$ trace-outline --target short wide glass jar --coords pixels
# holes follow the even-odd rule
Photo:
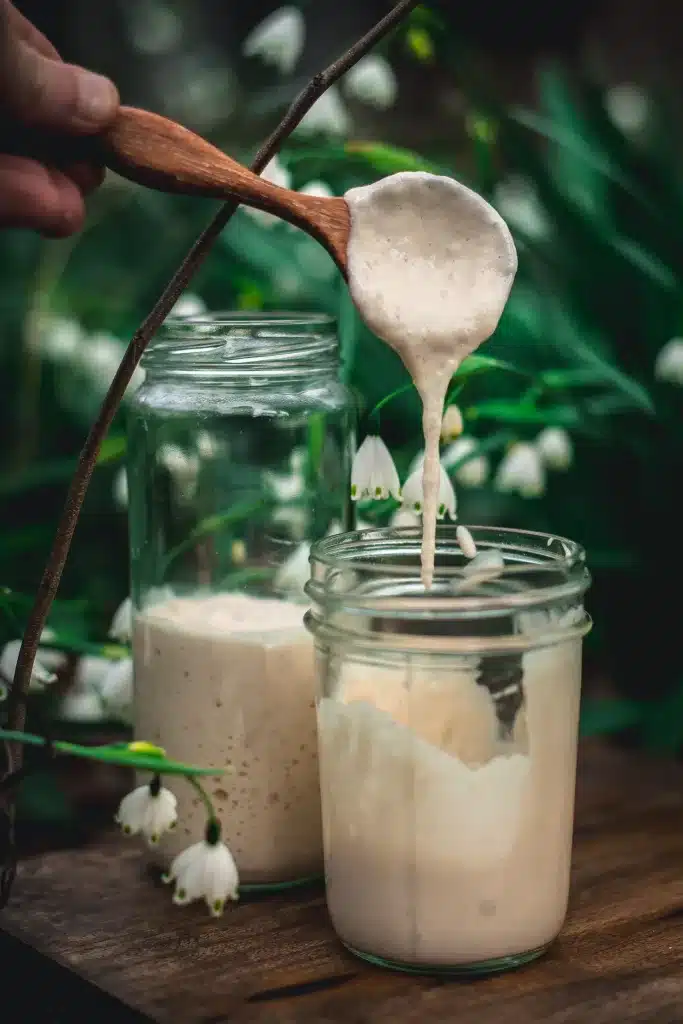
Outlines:
[[[434,586],[426,592],[420,582],[420,534],[415,529],[371,530],[325,539],[313,547],[308,625],[315,637],[319,669],[318,728],[327,900],[333,925],[344,944],[364,959],[409,971],[485,974],[513,967],[537,958],[558,935],[566,913],[570,869],[581,670],[582,638],[591,625],[581,602],[589,583],[583,552],[575,543],[546,535],[490,528],[471,528],[479,552],[495,549],[504,555],[504,568],[473,571],[462,555],[452,526],[438,529]]]
[[[351,397],[339,378],[338,343],[330,319],[304,315],[227,315],[169,320],[143,360],[147,378],[135,396],[129,418],[129,501],[135,673],[134,720],[136,735],[160,744],[177,760],[233,771],[208,777],[205,782],[245,885],[278,886],[322,873],[322,847],[316,738],[314,644],[303,623],[310,541],[347,524],[353,439]],[[178,827],[159,845],[163,862],[203,836],[207,815],[196,793],[183,781],[164,780],[178,795]]]

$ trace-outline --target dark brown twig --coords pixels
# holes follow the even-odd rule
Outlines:
[[[24,634],[8,703],[8,724],[10,729],[23,729],[25,722],[25,706],[23,698],[28,688],[39,640],[60,581],[89,482],[94,469],[100,448],[146,346],[208,254],[213,244],[240,204],[228,202],[219,211],[192,247],[148,315],[133,336],[82,449]],[[342,56],[324,71],[316,75],[295,99],[281,122],[259,150],[252,164],[252,171],[260,173],[320,96],[383,38],[416,6],[419,0],[399,0],[392,10]],[[9,753],[8,771],[15,770],[21,765],[22,748],[15,744]]]

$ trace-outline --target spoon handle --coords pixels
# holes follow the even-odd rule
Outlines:
[[[301,226],[301,213],[298,202],[293,210],[290,197],[296,194],[280,188],[261,178],[223,153],[204,139],[178,124],[152,112],[128,107],[121,107],[115,122],[100,138],[104,161],[108,166],[130,180],[161,191],[220,198],[233,197],[251,206],[276,214],[286,220]]]

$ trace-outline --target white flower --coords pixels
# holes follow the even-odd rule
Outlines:
[[[131,658],[124,658],[111,661],[109,669],[97,687],[101,701],[107,713],[118,720],[127,723],[131,723],[131,712],[133,701],[133,662]]]
[[[178,317],[194,317],[201,316],[207,312],[207,306],[203,299],[198,295],[191,293],[184,293],[172,308],[169,314]]]
[[[331,198],[334,194],[332,190],[327,184],[322,181],[311,181],[300,189],[298,190],[302,194],[322,198]]]
[[[127,597],[119,606],[113,617],[108,633],[109,637],[117,640],[122,643],[130,643],[132,636],[132,602],[130,597]]]
[[[305,25],[302,13],[295,6],[283,6],[269,15],[250,32],[244,41],[242,49],[245,57],[258,56],[267,64],[273,66],[283,75],[291,73],[295,66],[303,50],[305,35]]]
[[[673,384],[683,386],[683,338],[673,338],[662,347],[656,358],[654,368],[654,375],[659,380]]]
[[[471,533],[465,526],[459,525],[456,530],[456,535],[460,549],[465,557],[471,560],[475,558],[477,554],[477,548]]]
[[[108,387],[122,360],[125,349],[121,342],[113,336],[104,332],[98,332],[85,341],[79,350],[80,360],[82,365],[98,388],[103,391]]]
[[[537,436],[536,445],[547,468],[558,471],[565,471],[570,467],[573,457],[573,447],[571,439],[566,430],[560,427],[547,427]]]
[[[30,687],[40,689],[55,682],[57,678],[54,670],[59,669],[65,663],[65,657],[61,652],[38,648],[38,655],[34,661],[30,682]],[[21,644],[21,640],[13,640],[6,644],[0,656],[0,671],[4,677],[13,680]]]
[[[114,478],[112,489],[112,493],[115,504],[122,509],[126,509],[128,505],[128,483],[126,466],[118,470]]]
[[[511,227],[522,231],[531,238],[538,241],[545,239],[550,232],[551,226],[547,212],[540,200],[534,183],[529,179],[520,175],[512,175],[497,184],[492,197],[493,204],[503,218]]]
[[[481,487],[488,479],[490,467],[488,458],[483,455],[474,455],[455,470],[456,481],[466,487]],[[441,461],[445,468],[450,469],[454,464],[477,450],[479,446],[475,438],[461,436],[449,446],[442,454]]]
[[[499,465],[495,480],[495,488],[502,492],[516,492],[525,498],[537,497],[543,494],[545,489],[545,470],[541,456],[537,448],[532,444],[520,442],[513,444]]]
[[[191,499],[195,494],[200,465],[199,457],[194,454],[188,454],[176,445],[166,444],[159,449],[159,459],[166,468],[173,479],[179,494],[185,500]]]
[[[347,95],[362,102],[382,110],[392,107],[396,99],[398,88],[397,79],[388,61],[380,55],[370,55],[361,59],[344,77],[343,86]]]
[[[333,85],[318,99],[304,117],[295,130],[295,134],[303,136],[310,136],[320,134],[335,136],[344,136],[350,133],[352,124],[351,119],[337,88]]]
[[[281,162],[277,155],[270,160],[260,175],[263,179],[277,186],[288,189],[291,183],[291,175]],[[280,218],[267,212],[245,205],[243,208],[244,212],[253,219],[265,225],[273,225],[280,222]]]
[[[606,92],[604,98],[605,108],[608,116],[614,125],[625,135],[635,135],[641,132],[646,125],[650,114],[650,101],[646,92],[638,86],[632,83],[622,83],[611,87]]]
[[[207,838],[187,848],[173,860],[168,874],[163,877],[165,882],[175,882],[174,903],[178,905],[184,905],[198,899],[205,899],[212,916],[219,917],[222,913],[227,899],[238,900],[239,878],[237,868],[229,849],[219,838],[220,834],[219,829],[215,827],[212,835],[213,822],[207,829]]]
[[[462,434],[464,427],[462,415],[459,407],[455,404],[449,405],[444,414],[441,427],[441,441],[445,443],[452,442]]]
[[[299,498],[303,495],[305,488],[304,468],[306,455],[305,451],[298,449],[293,449],[289,459],[290,472],[281,474],[274,473],[270,471],[265,471],[265,479],[276,501],[280,503],[285,503],[293,501]]]
[[[150,0],[137,0],[137,3],[129,5],[126,22],[129,36],[134,48],[139,52],[151,56],[164,55],[177,48],[183,37],[183,23],[180,17],[170,6]]]
[[[93,724],[103,721],[105,717],[104,711],[99,696],[94,692],[82,689],[77,685],[64,696],[59,705],[56,713],[58,718],[64,721],[82,724]]]
[[[40,354],[58,363],[69,362],[78,355],[80,347],[84,339],[84,333],[77,321],[70,319],[48,314],[40,318],[36,335],[37,349]]]
[[[409,476],[403,488],[403,503],[404,507],[411,510],[416,514],[422,514],[424,498],[423,493],[423,459]],[[456,498],[453,486],[441,462],[439,468],[440,475],[437,508],[437,518],[442,519],[447,513],[453,521],[456,517]]]
[[[296,547],[292,553],[277,570],[274,581],[275,590],[294,598],[302,596],[304,592],[304,588],[310,577],[310,565],[309,560],[311,545],[309,541],[304,541]]]
[[[368,435],[356,453],[352,464],[351,483],[351,500],[361,500],[365,498],[372,500],[386,499],[391,495],[397,500],[401,500],[400,480],[392,456],[383,441],[376,435]]]
[[[149,845],[156,845],[163,834],[173,828],[177,821],[177,799],[171,791],[160,785],[159,778],[154,778],[151,783],[136,788],[122,799],[115,820],[125,834],[130,835],[142,833]]]
[[[390,526],[394,528],[409,527],[415,528],[421,526],[421,519],[416,513],[404,507],[399,507],[394,513],[390,521]]]
[[[201,459],[208,460],[216,457],[219,451],[219,445],[217,440],[212,434],[207,431],[200,431],[197,436],[196,440],[197,446],[197,451]]]

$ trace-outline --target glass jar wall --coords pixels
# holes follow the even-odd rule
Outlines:
[[[322,861],[315,727],[313,644],[302,623],[310,541],[346,527],[354,422],[349,393],[340,381],[337,338],[331,320],[303,315],[231,315],[169,321],[144,357],[146,380],[135,396],[129,419],[129,492],[132,593],[134,608],[135,732],[169,749],[177,759],[235,770],[209,779],[209,790],[244,884],[283,884],[320,872]],[[206,818],[197,797],[181,780],[177,785],[179,825],[161,846],[164,861],[202,836]]]
[[[429,592],[420,584],[420,536],[417,530],[371,530],[323,540],[314,546],[307,623],[315,637],[319,676],[318,727],[327,899],[334,927],[348,948],[369,960],[401,969],[473,974],[493,972],[524,963],[541,954],[559,933],[567,907],[571,846],[583,635],[590,626],[581,601],[589,581],[582,550],[569,541],[537,534],[486,528],[471,529],[479,552],[496,549],[504,555],[504,567],[478,568],[463,557],[453,527],[438,530],[435,581]]]

